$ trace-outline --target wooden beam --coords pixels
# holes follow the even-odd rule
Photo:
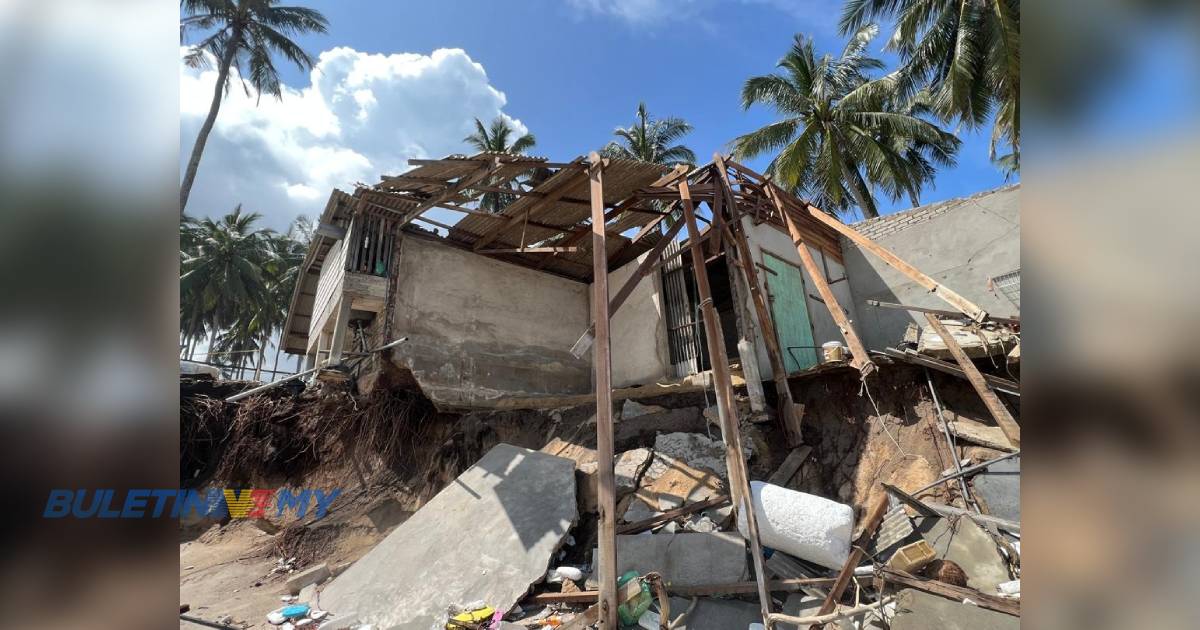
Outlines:
[[[593,278],[592,318],[596,327],[595,347],[593,353],[595,370],[598,479],[598,501],[599,523],[597,570],[599,582],[599,627],[603,630],[618,630],[617,605],[616,549],[614,448],[612,406],[610,328],[606,235],[604,228],[603,162],[597,152],[589,154],[590,170],[586,172],[590,180],[590,196],[592,204]],[[571,182],[565,182],[560,190],[569,186]]]
[[[730,489],[736,511],[740,511],[746,520],[758,589],[760,609],[764,624],[770,626],[771,599],[765,584],[765,571],[763,567],[763,552],[758,533],[757,519],[752,505],[736,407],[733,400],[733,391],[729,370],[729,363],[719,319],[714,306],[702,249],[693,204],[686,180],[679,182],[679,192],[689,236],[689,246],[693,261],[693,269],[704,322],[714,387],[725,447]]]
[[[835,581],[817,614],[825,615],[834,611],[838,602],[853,576],[855,569],[865,554],[865,549],[869,544],[879,526],[888,507],[888,496],[886,492],[880,492],[866,514],[863,524],[862,531],[852,546],[851,553],[837,576]],[[820,624],[811,626],[809,630],[819,630]]]
[[[509,253],[571,253],[580,251],[580,247],[530,247],[522,248],[492,249],[478,250],[477,253],[482,254]]]
[[[955,586],[934,580],[919,578],[908,573],[880,566],[876,571],[876,575],[886,581],[899,584],[929,593],[952,599],[961,602],[966,598],[983,608],[1019,617],[1020,613],[1020,601],[1016,599],[1008,599],[989,594],[970,588]]]
[[[682,222],[678,222],[658,241],[648,254],[639,264],[634,274],[629,277],[611,300],[609,306],[609,318],[617,312],[643,278],[647,276],[657,265],[658,260],[667,246],[682,227]],[[581,357],[591,345],[595,337],[595,319],[572,348],[572,352],[576,357]]]
[[[734,595],[755,593],[758,584],[752,580],[725,584],[698,586],[666,586],[671,594],[683,597],[702,597],[724,595]],[[599,591],[580,591],[571,593],[555,592],[540,593],[530,596],[527,601],[541,605],[564,603],[575,604],[587,604],[597,602]],[[798,579],[772,580],[767,582],[768,589],[772,592],[798,592],[806,588],[826,586],[833,582],[833,578],[796,578]]]
[[[817,266],[795,221],[777,195],[772,192],[771,199],[778,211],[783,215],[789,232],[802,264],[815,285],[826,307],[850,349],[852,357],[851,365],[860,371],[861,375],[865,377],[877,368],[871,360],[870,356],[851,324],[839,302],[829,286],[822,269]]]
[[[498,225],[483,235],[473,246],[475,250],[481,249],[494,240],[505,231],[528,217],[532,218],[535,214],[545,208],[550,206],[566,195],[567,191],[578,183],[582,177],[587,177],[587,172],[580,173],[568,176],[552,191],[547,192],[546,196],[527,206],[516,214],[512,215],[505,215],[508,219],[503,225]],[[600,203],[601,210],[603,210],[603,199]]]
[[[915,312],[930,313],[945,317],[958,317],[961,313],[957,311],[952,311],[900,304],[869,299],[864,301],[869,305],[874,307]],[[1020,325],[1020,317],[999,317],[989,313],[986,319],[1000,323]]]
[[[343,227],[328,223],[320,222],[315,230],[316,233],[336,240],[341,240],[345,238],[346,234],[346,229]]]
[[[617,217],[632,206],[638,203],[640,199],[636,192],[628,198],[622,201],[605,214],[605,223]],[[619,258],[625,251],[629,247],[636,243],[652,226],[656,227],[665,217],[665,215],[649,222],[630,242],[615,253],[614,258]],[[689,169],[684,165],[677,165],[673,170],[654,182],[657,185],[670,183],[686,174]],[[561,244],[566,246],[573,245],[589,233],[590,226],[585,226],[577,229],[565,240]],[[539,265],[539,269],[551,259],[547,259]]]
[[[988,315],[986,311],[947,287],[943,285],[891,252],[830,215],[807,203],[801,202],[810,216],[830,227],[864,249],[870,252],[967,316],[978,322],[984,321]]]
[[[495,156],[489,159],[495,159],[506,165],[527,165],[531,168],[546,168],[553,169],[584,168],[586,165],[578,161],[567,163],[549,162],[527,158],[508,156]],[[456,159],[408,159],[407,164],[414,166],[437,165],[459,165],[472,162],[479,163],[484,159],[472,159],[468,158]]]
[[[981,398],[998,425],[1016,448],[1020,446],[1020,428],[1007,409],[970,358],[966,354],[936,315],[925,313],[926,319],[937,333],[953,356],[968,380]]]
[[[779,403],[780,418],[785,430],[788,445],[792,447],[798,446],[802,439],[802,410],[795,404],[787,379],[787,371],[783,358],[782,351],[759,277],[752,266],[753,256],[741,223],[741,217],[735,204],[729,208],[733,216],[730,222],[737,252],[737,260],[748,286],[759,324],[759,331],[763,338],[772,370],[772,377]],[[722,156],[717,152],[713,157],[722,176],[721,180],[728,187],[727,173]]]
[[[884,350],[884,354],[890,357],[910,363],[927,367],[962,378],[966,379],[966,373],[959,367],[953,363],[919,354],[911,351],[903,352],[895,348],[889,347]],[[1020,384],[1015,381],[989,374],[983,374],[984,379],[996,390],[1016,396],[1020,396]]]

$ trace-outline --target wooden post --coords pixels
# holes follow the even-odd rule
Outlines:
[[[713,383],[717,401],[719,419],[725,444],[731,496],[736,510],[742,512],[746,520],[757,582],[761,613],[766,627],[770,629],[770,597],[766,587],[762,548],[759,540],[756,516],[753,509],[744,458],[737,414],[729,371],[729,364],[720,323],[713,302],[705,264],[705,258],[688,185],[686,179],[678,185],[689,236],[689,247],[692,257],[692,264],[702,311],[708,349],[711,363]]]
[[[351,299],[347,296],[341,296],[338,311],[335,320],[329,356],[329,365],[335,365],[341,362],[346,331],[349,325],[349,320],[351,308]]]
[[[601,630],[618,630],[617,602],[614,448],[612,406],[608,272],[602,173],[604,163],[595,151],[589,155],[590,198],[592,214],[593,275],[592,318],[595,325],[595,340],[593,350],[595,371],[597,438],[599,534],[598,538],[599,620]]]
[[[797,447],[802,441],[801,427],[802,417],[801,408],[794,403],[787,380],[787,372],[782,356],[782,352],[760,281],[756,271],[750,247],[744,233],[740,214],[735,203],[728,204],[731,215],[730,224],[737,253],[736,258],[748,285],[771,366],[782,420],[789,447]],[[723,159],[718,152],[713,158],[722,177],[717,181],[717,185],[723,185],[729,193],[727,174]]]
[[[1004,434],[1015,447],[1020,448],[1020,428],[1007,409],[986,380],[937,316],[931,313],[925,313],[927,320],[941,338],[963,371],[968,380],[979,395]]]
[[[863,376],[870,374],[876,367],[829,286],[822,269],[817,266],[793,218],[772,189],[768,187],[768,193],[776,207],[784,219],[803,266],[816,286],[818,292],[847,343],[850,349],[852,357],[851,365],[860,371]]]

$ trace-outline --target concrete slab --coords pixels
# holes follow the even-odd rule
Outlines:
[[[1020,618],[991,610],[911,589],[905,589],[898,592],[894,618],[890,621],[892,630],[925,630],[936,627],[940,630],[1017,630],[1021,627]]]
[[[672,534],[617,535],[617,550],[618,576],[634,569],[641,575],[651,571],[658,571],[669,584],[680,586],[702,586],[732,583],[749,579],[744,540],[736,534],[717,532],[708,533],[684,532]],[[588,578],[589,589],[597,585],[593,578]]]
[[[692,611],[676,629],[681,630],[742,630],[749,627],[751,623],[762,623],[761,613],[758,604],[743,601],[706,598],[700,598]],[[687,610],[691,603],[690,598],[670,597],[670,614],[673,620]]]
[[[973,488],[986,504],[989,512],[996,517],[1018,522],[1020,521],[1020,456],[991,465],[985,472],[973,476]]]
[[[656,436],[654,451],[681,461],[695,468],[702,468],[716,473],[724,479],[728,479],[725,457],[725,445],[720,439],[710,439],[705,435],[697,433],[669,433]],[[747,460],[752,456],[753,451],[744,445],[743,450]]]
[[[916,520],[916,529],[934,548],[938,559],[949,560],[958,564],[967,576],[968,586],[986,593],[996,593],[996,585],[1010,580],[1006,564],[990,535],[968,517],[954,518],[921,518]]]
[[[547,570],[548,564],[576,518],[574,461],[500,443],[370,551],[321,591],[321,605],[334,613],[354,611],[362,622],[403,630],[428,630],[443,616],[448,605],[482,601],[501,610],[510,609]]]

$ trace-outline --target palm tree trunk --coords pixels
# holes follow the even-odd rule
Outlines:
[[[261,381],[261,376],[263,364],[265,360],[265,353],[267,344],[269,341],[269,336],[264,334],[264,338],[260,347],[258,360],[254,375],[254,379],[257,381]]]
[[[845,165],[851,174],[849,185],[850,191],[861,211],[863,215],[864,219],[877,218],[879,215],[872,196],[861,176],[857,168],[850,164]]]
[[[200,130],[192,151],[183,180],[180,187],[180,215],[184,212],[196,174],[201,157],[209,135],[213,127],[221,104],[226,82],[228,78],[236,47],[234,43],[240,39],[240,35],[235,31],[230,38],[223,55],[209,113],[206,118]]]
[[[206,349],[206,362],[213,363],[212,355],[214,348],[216,333],[216,329],[215,324],[210,331],[208,345]]]

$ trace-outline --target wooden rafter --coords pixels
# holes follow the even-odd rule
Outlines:
[[[569,174],[553,190],[548,192],[546,196],[529,205],[514,215],[505,215],[508,220],[503,224],[498,225],[487,232],[472,247],[477,251],[482,249],[493,241],[509,228],[527,217],[531,218],[544,209],[551,206],[564,196],[574,186],[587,177],[587,171],[581,171]],[[603,200],[600,205],[603,207]]]

